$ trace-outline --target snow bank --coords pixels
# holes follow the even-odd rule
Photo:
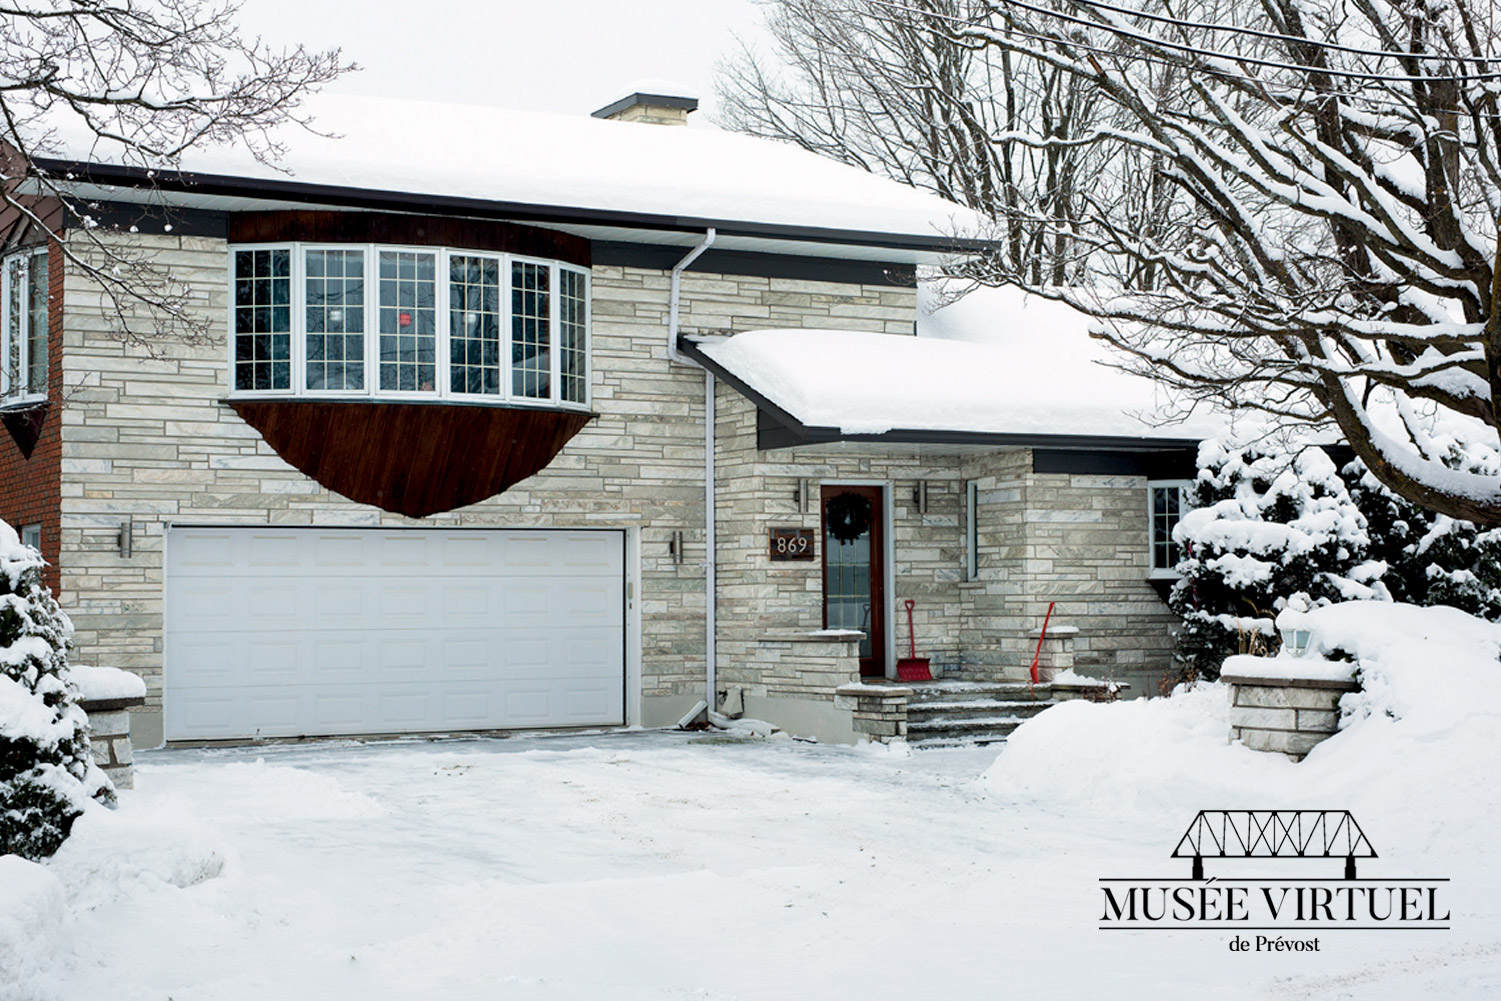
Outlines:
[[[15,855],[0,855],[0,985],[18,982],[22,976],[40,967],[58,947],[65,914],[65,901],[62,882],[44,866]]]
[[[143,679],[133,673],[116,668],[73,664],[69,666],[68,679],[78,690],[81,697],[87,701],[101,701],[145,697],[146,687]]]
[[[1342,729],[1296,765],[1281,755],[1256,752],[1228,742],[1228,686],[1202,685],[1169,698],[1112,703],[1066,702],[1021,725],[981,782],[993,795],[1039,803],[1053,812],[1111,815],[1120,821],[1187,825],[1197,810],[1215,808],[1351,809],[1375,842],[1399,846],[1406,857],[1425,851],[1479,865],[1494,866],[1488,834],[1501,824],[1501,738],[1501,627],[1445,607],[1425,608],[1386,602],[1348,602],[1306,612],[1283,612],[1277,624],[1311,629],[1315,651],[1350,654],[1365,690],[1344,696]],[[1260,675],[1295,657],[1238,658],[1235,667]]]
[[[221,875],[227,856],[220,836],[201,822],[184,802],[162,803],[149,812],[131,810],[129,803],[117,810],[91,809],[75,821],[71,835],[47,864],[66,887],[73,907],[84,911],[124,896],[172,887],[185,889]]]

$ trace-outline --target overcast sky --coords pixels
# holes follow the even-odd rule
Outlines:
[[[301,42],[318,47],[338,46],[364,69],[329,88],[330,92],[409,97],[585,114],[609,102],[640,78],[666,78],[696,88],[707,111],[713,102],[713,63],[735,45],[733,33],[755,38],[760,13],[751,0],[419,0],[245,0],[240,20],[246,31],[277,43]]]

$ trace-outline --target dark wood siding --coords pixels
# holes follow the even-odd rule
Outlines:
[[[417,518],[473,504],[500,493],[544,468],[595,415],[570,411],[464,404],[289,400],[236,400],[229,403],[287,462],[328,489],[357,502]]]
[[[448,247],[520,254],[557,260],[587,268],[591,264],[590,241],[564,233],[516,224],[457,218],[339,211],[283,211],[256,213],[235,213],[229,217],[229,241],[239,243],[289,242],[366,243]]]

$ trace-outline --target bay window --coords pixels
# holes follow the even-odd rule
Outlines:
[[[588,272],[574,265],[513,255],[456,249],[365,245],[286,244],[273,246],[236,246],[231,249],[233,389],[237,395],[424,397],[588,406]]]
[[[6,403],[26,402],[46,397],[48,387],[49,354],[48,349],[49,321],[48,307],[49,287],[49,256],[44,247],[7,255],[0,263],[0,300],[3,304],[0,322],[0,393]]]

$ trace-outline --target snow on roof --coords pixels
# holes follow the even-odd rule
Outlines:
[[[837,330],[758,330],[701,342],[702,353],[809,427],[835,427],[848,434],[877,434],[896,429],[1035,435],[1077,435],[1175,439],[1207,437],[1222,433],[1228,424],[1223,415],[1195,413],[1186,422],[1156,426],[1154,417],[1170,400],[1153,382],[1101,364],[1110,358],[1109,348],[1087,334],[1091,320],[1066,306],[1012,289],[983,288],[934,310],[940,290],[929,284],[921,288],[916,337]]]
[[[259,163],[243,146],[192,148],[181,158],[182,171],[406,193],[675,217],[689,227],[702,220],[854,231],[935,238],[980,232],[983,222],[968,210],[930,194],[789,145],[718,130],[673,128],[560,114],[410,100],[324,94],[308,99],[307,109],[320,136],[294,125],[275,130],[274,138],[286,147],[280,170]],[[58,123],[59,158],[99,163],[125,163],[121,149],[90,136],[69,138],[66,123]]]

